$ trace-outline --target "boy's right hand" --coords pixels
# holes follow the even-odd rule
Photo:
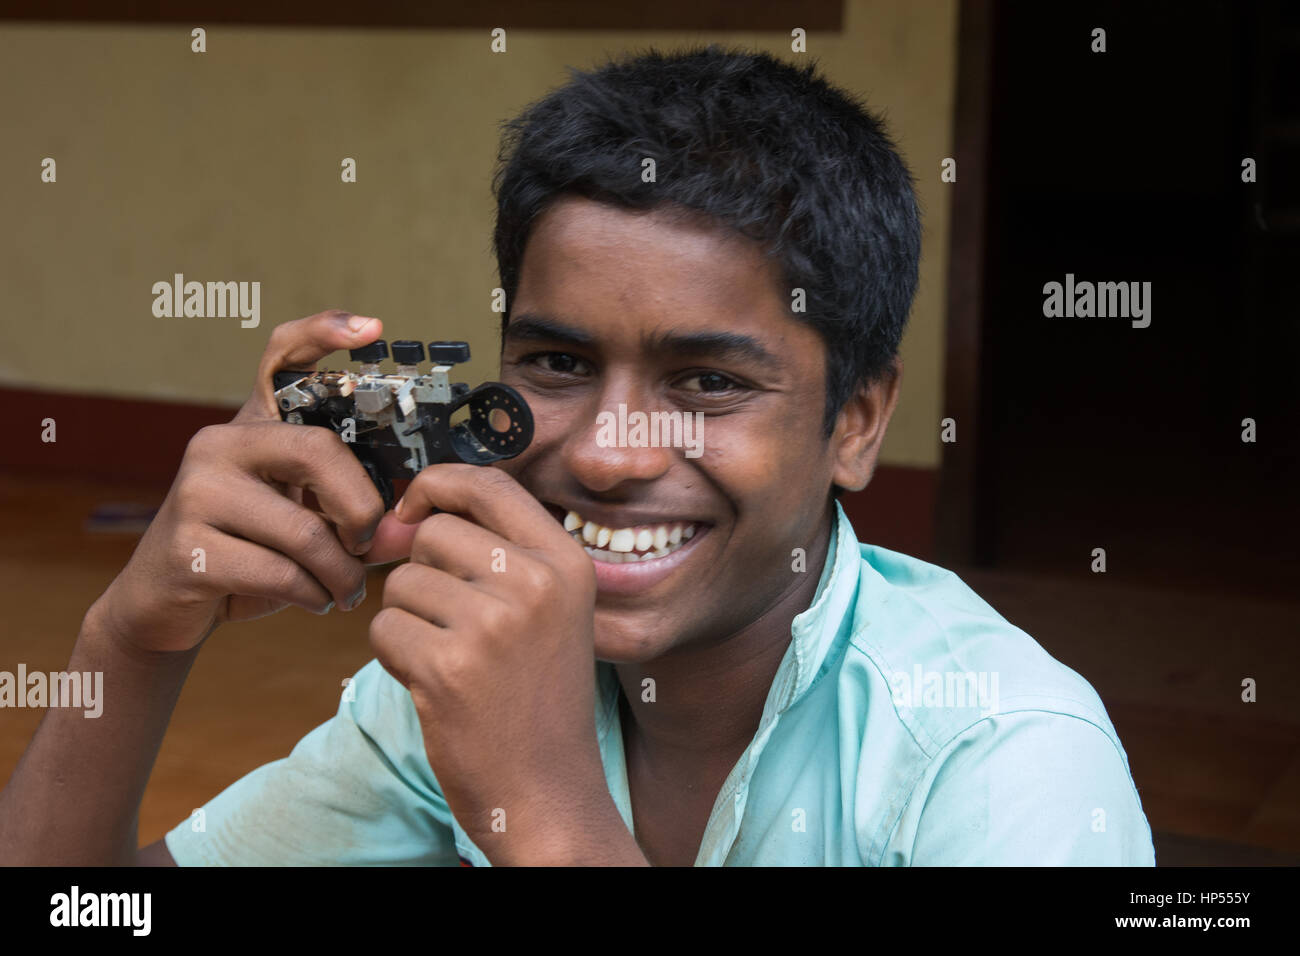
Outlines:
[[[282,370],[314,370],[317,362],[332,352],[368,344],[383,334],[381,321],[332,310],[275,327],[259,367],[253,394],[230,423],[201,428],[189,443],[173,486],[126,566],[91,610],[98,623],[131,647],[154,652],[186,651],[199,645],[219,623],[259,618],[292,604],[323,614],[331,604],[348,611],[364,597],[365,567],[360,557],[372,549],[372,539],[384,538],[382,561],[401,554],[403,542],[392,543],[395,519],[384,521],[385,533],[377,535],[384,513],[382,499],[352,451],[329,429],[282,423],[273,399],[272,374]],[[324,516],[302,505],[303,488],[315,493]]]

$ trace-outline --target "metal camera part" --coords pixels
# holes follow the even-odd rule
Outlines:
[[[392,343],[392,357],[397,365],[397,373],[382,372],[378,365],[390,356],[388,344],[381,340],[350,352],[351,360],[361,363],[359,372],[276,372],[273,377],[276,405],[284,422],[329,427],[349,444],[379,491],[387,509],[393,507],[393,480],[412,478],[431,463],[456,462],[484,465],[516,456],[526,449],[533,436],[532,412],[517,391],[502,383],[490,382],[474,387],[449,381],[453,365],[469,360],[469,346],[463,342],[431,342],[427,354],[434,367],[422,375],[417,369],[425,357],[422,343],[406,340]],[[466,408],[464,419],[452,423],[453,415]]]

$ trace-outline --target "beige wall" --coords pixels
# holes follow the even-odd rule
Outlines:
[[[490,185],[500,122],[565,79],[565,66],[587,66],[629,47],[715,40],[755,47],[797,60],[783,34],[670,34],[509,30],[507,54],[492,54],[485,31],[326,30],[210,28],[206,54],[192,54],[188,28],[13,25],[0,26],[0,100],[4,145],[0,153],[0,281],[6,313],[0,325],[0,384],[207,403],[241,402],[270,328],[276,323],[333,306],[382,317],[390,337],[467,339],[475,355],[465,374],[474,381],[495,376],[498,316],[490,310],[490,291],[497,283],[490,242],[493,208]],[[948,202],[938,176],[940,159],[951,154],[956,12],[953,0],[925,2],[848,0],[843,35],[810,34],[808,55],[818,57],[830,79],[882,109],[919,183],[926,228],[921,284],[904,350],[904,393],[883,456],[888,464],[937,464],[942,328],[947,256]],[[152,286],[178,272],[198,281],[261,281],[261,326],[244,330],[236,318],[154,318]],[[357,159],[358,183],[340,183],[341,158]],[[57,160],[57,184],[40,182],[40,163],[47,156]]]

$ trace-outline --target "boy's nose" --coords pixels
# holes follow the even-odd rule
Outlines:
[[[648,421],[652,410],[622,401],[611,404],[603,404],[589,420],[578,424],[565,444],[564,457],[571,474],[587,488],[594,492],[608,491],[627,481],[649,481],[661,477],[672,465],[674,449],[651,444],[648,427],[633,429],[638,414]]]

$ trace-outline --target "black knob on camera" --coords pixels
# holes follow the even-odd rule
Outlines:
[[[350,360],[367,363],[376,363],[388,358],[389,353],[387,342],[381,339],[367,345],[349,351]]]
[[[450,365],[470,361],[470,347],[467,342],[436,341],[428,344],[429,361],[435,364]]]
[[[397,363],[407,365],[416,365],[424,361],[424,347],[421,342],[409,340],[400,340],[392,343],[391,350],[393,360]]]

